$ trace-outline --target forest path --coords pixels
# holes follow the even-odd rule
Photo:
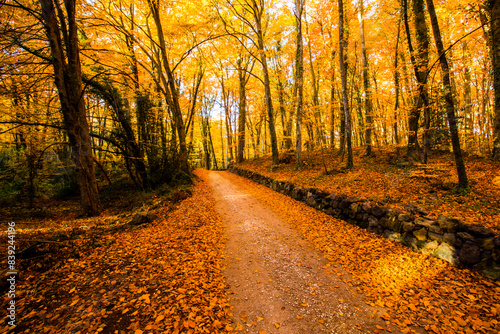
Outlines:
[[[232,175],[227,172],[209,172],[208,177],[216,202],[216,209],[225,224],[228,239],[226,247],[226,273],[230,303],[233,307],[233,327],[237,332],[266,334],[277,333],[372,333],[388,326],[379,316],[385,312],[383,308],[367,306],[363,295],[357,294],[353,288],[343,281],[349,274],[337,266],[334,271],[329,262],[294,230],[267,206],[231,182]],[[390,326],[393,333],[400,332],[397,328]]]

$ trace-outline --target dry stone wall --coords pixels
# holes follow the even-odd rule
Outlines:
[[[230,165],[229,171],[266,186],[273,190],[291,197],[327,214],[401,243],[425,254],[430,254],[461,267],[475,268],[484,276],[494,279],[500,278],[500,237],[491,230],[479,225],[468,225],[457,219],[440,216],[436,218],[428,216],[428,211],[414,204],[406,204],[403,211],[387,207],[380,203],[339,194],[328,193],[314,188],[305,188],[296,186],[290,183],[275,180],[257,173]]]

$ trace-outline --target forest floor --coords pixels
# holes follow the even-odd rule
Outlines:
[[[423,333],[499,333],[500,284],[468,270],[460,270],[439,259],[416,253],[403,246],[326,215],[290,198],[229,172],[212,172],[196,170],[198,177],[189,197],[184,189],[169,196],[139,195],[134,200],[115,190],[103,215],[92,218],[79,218],[62,210],[77,202],[60,203],[45,212],[46,218],[16,220],[16,245],[23,249],[37,241],[42,242],[17,256],[19,273],[16,283],[16,328],[0,324],[0,333],[112,333],[123,334],[170,333],[372,333]],[[125,225],[137,211],[153,211],[159,218],[151,223],[135,227]],[[0,308],[6,310],[9,300],[4,289]],[[6,244],[6,229],[3,225],[0,242]]]
[[[281,156],[289,161],[271,169],[272,161],[270,155],[246,161],[236,166],[253,171],[277,180],[290,182],[298,186],[317,188],[328,192],[379,201],[393,208],[401,208],[407,203],[414,203],[426,209],[431,216],[443,215],[452,218],[457,218],[471,225],[479,224],[492,229],[496,233],[500,233],[500,163],[485,158],[469,157],[465,158],[470,187],[468,192],[457,190],[458,179],[452,154],[439,154],[430,156],[428,164],[409,163],[390,149],[374,149],[374,156],[364,157],[364,148],[355,148],[354,153],[354,168],[349,171],[344,170],[345,163],[337,151],[333,152],[329,149],[303,152],[304,168],[299,171],[295,170],[295,155]]]
[[[301,290],[309,290],[311,297],[296,300],[295,311],[306,311],[310,304],[312,309],[322,302],[314,295],[321,292],[321,280],[326,273],[330,282],[337,278],[345,284],[334,285],[335,293],[356,295],[368,305],[387,309],[382,314],[376,308],[371,315],[384,320],[385,326],[373,323],[361,328],[360,332],[371,331],[370,325],[377,327],[372,332],[383,333],[387,332],[472,333],[498,333],[500,329],[500,284],[467,269],[459,269],[444,261],[431,256],[415,252],[399,243],[389,240],[327,215],[308,206],[253,182],[228,172],[219,172],[219,176],[231,182],[238,192],[233,198],[228,193],[226,201],[233,201],[229,209],[244,212],[237,200],[248,196],[257,199],[259,203],[275,213],[269,217],[272,225],[278,228],[271,228],[253,218],[250,212],[249,222],[245,216],[235,220],[238,226],[233,226],[236,232],[228,232],[229,236],[233,233],[257,235],[247,239],[249,244],[237,244],[238,253],[232,257],[228,254],[229,268],[243,266],[237,262],[254,256],[264,268],[264,276],[256,276],[257,272],[248,274],[247,279],[238,283],[244,286],[259,287],[269,275],[278,295],[277,299],[281,301],[289,286],[274,281],[285,275],[275,275],[280,270],[273,270],[273,263],[287,261],[290,268],[311,267],[305,275],[306,280],[311,279]],[[287,255],[288,243],[274,255],[265,255],[268,246],[263,244],[268,237],[270,243],[286,241],[287,232],[281,232],[288,225],[308,243],[296,242],[293,249],[306,248],[309,244],[326,259],[327,263],[321,267],[325,273],[316,271],[317,264],[309,264],[308,256],[300,255],[296,258]],[[350,317],[363,319],[363,311],[353,306],[355,299],[340,298],[324,309],[337,311],[316,321],[330,321],[330,328],[335,328],[336,317],[342,313],[341,318],[348,326]],[[230,304],[239,305],[234,299],[241,299],[243,294],[234,286],[234,297],[231,297]],[[356,315],[337,310],[345,302],[350,312],[357,311]],[[259,254],[251,254],[253,244],[258,245]],[[263,298],[269,298],[269,290],[262,288]],[[258,213],[257,205],[251,200],[252,210]],[[273,223],[275,215],[279,216],[281,223]],[[219,180],[222,188],[227,181]],[[302,271],[298,271],[297,277],[304,275]],[[313,320],[313,310],[308,321]],[[323,261],[320,255],[318,260],[322,265]],[[352,330],[360,328],[356,325]]]

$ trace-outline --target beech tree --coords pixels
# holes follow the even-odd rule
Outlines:
[[[453,100],[452,89],[450,78],[450,70],[446,56],[441,36],[441,34],[434,5],[433,0],[426,0],[428,12],[430,17],[432,29],[442,71],[442,83],[444,87],[444,96],[448,121],[450,131],[453,150],[459,181],[458,185],[465,190],[468,186],[468,181],[465,166],[461,149],[455,112],[455,105]]]
[[[345,143],[347,150],[347,161],[346,168],[353,168],[353,155],[352,151],[351,130],[351,123],[349,107],[348,101],[347,86],[347,72],[346,65],[344,57],[345,48],[344,27],[344,19],[343,0],[338,0],[339,24],[339,58],[341,78],[342,88],[342,93],[343,105],[345,121]]]
[[[372,153],[372,129],[373,125],[372,112],[372,95],[370,83],[370,78],[369,63],[368,54],[366,49],[364,19],[364,5],[363,0],[359,0],[359,7],[358,14],[360,25],[360,34],[362,55],[363,77],[363,83],[365,94],[365,112],[366,116],[365,133],[365,155],[369,157]]]
[[[44,25],[51,52],[50,62],[54,70],[54,80],[58,91],[64,122],[72,150],[72,159],[76,168],[76,174],[81,196],[84,213],[88,215],[96,215],[99,211],[98,189],[93,166],[94,162],[83,94],[82,75],[78,37],[78,27],[76,21],[76,0],[64,0],[65,13],[58,2],[55,3],[51,0],[40,0]]]
[[[486,7],[491,21],[490,26],[490,47],[491,63],[493,71],[494,106],[494,115],[493,134],[494,138],[492,154],[494,159],[500,161],[500,0],[488,0],[486,3]]]

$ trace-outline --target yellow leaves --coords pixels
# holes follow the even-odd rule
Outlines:
[[[155,319],[155,323],[158,323],[164,319],[165,317],[164,315],[160,315]]]
[[[259,316],[257,316],[257,320],[259,321],[263,321],[265,319]]]
[[[143,334],[143,331],[139,329],[138,329],[133,333],[136,334]]]
[[[281,328],[280,327],[280,323],[276,322],[278,323],[275,323],[274,325],[276,328],[277,329]]]

